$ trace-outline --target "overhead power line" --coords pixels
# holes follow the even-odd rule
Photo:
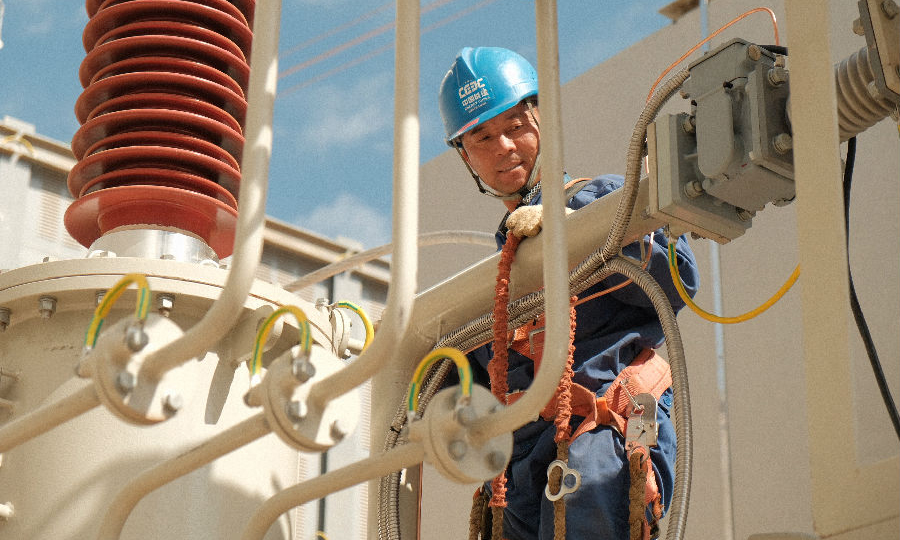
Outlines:
[[[393,21],[338,45],[310,59],[290,67],[286,69],[279,74],[279,79],[282,79],[312,66],[355,46],[370,40],[394,29],[397,21]],[[425,14],[451,2],[455,0],[436,0],[423,8],[421,14]]]
[[[364,62],[369,60],[392,49],[395,43],[389,43],[362,56],[343,63],[330,70],[313,77],[304,80],[285,89],[278,92],[277,97],[283,97],[313,85]],[[480,2],[431,24],[420,31],[422,35],[455,21],[471,13],[498,1],[499,0],[484,0]],[[446,3],[447,0],[439,0],[440,3]]]

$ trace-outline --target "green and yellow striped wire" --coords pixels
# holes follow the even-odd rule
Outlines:
[[[335,308],[343,308],[350,309],[359,316],[363,323],[366,335],[363,350],[365,350],[369,345],[374,337],[374,329],[370,320],[362,308],[351,302],[345,301],[340,301],[335,304]]]
[[[442,347],[434,350],[424,357],[416,367],[410,387],[408,398],[408,409],[410,413],[415,413],[418,405],[418,397],[425,375],[433,364],[441,359],[448,358],[453,361],[456,365],[459,376],[462,395],[465,398],[471,397],[472,388],[472,371],[467,358],[460,350],[450,347]]]
[[[300,343],[305,353],[309,353],[311,346],[311,338],[310,325],[304,312],[298,307],[291,305],[279,307],[264,322],[257,333],[254,345],[252,357],[248,365],[248,370],[250,371],[251,383],[257,382],[261,368],[261,359],[264,346],[275,323],[281,316],[289,313],[293,315],[297,321],[300,333]]]
[[[800,274],[800,265],[796,266],[790,277],[774,295],[758,307],[739,316],[725,317],[715,315],[704,310],[695,304],[685,290],[678,269],[675,248],[675,241],[669,238],[668,251],[669,267],[673,282],[680,297],[690,309],[706,320],[717,323],[726,324],[734,324],[749,320],[764,312],[782,298],[798,279]]]
[[[151,293],[147,279],[143,274],[132,273],[124,276],[104,295],[102,300],[95,310],[94,315],[86,332],[85,341],[85,348],[90,349],[95,346],[103,322],[117,300],[132,283],[138,286],[138,293],[135,317],[142,322],[146,320],[149,310]]]

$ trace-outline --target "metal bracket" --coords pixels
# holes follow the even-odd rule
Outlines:
[[[648,393],[642,393],[632,398],[636,404],[631,409],[628,415],[626,426],[625,442],[626,450],[631,450],[638,446],[651,447],[656,446],[658,437],[657,408],[658,404],[653,395]]]

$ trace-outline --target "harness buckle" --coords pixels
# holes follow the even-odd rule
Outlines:
[[[565,462],[561,460],[554,460],[549,465],[547,469],[547,475],[548,483],[545,489],[545,496],[551,501],[555,501],[570,493],[577,491],[581,484],[581,475],[576,469],[569,468]],[[560,470],[560,484],[559,491],[553,495],[550,491],[549,480],[553,469],[558,467]]]
[[[654,395],[647,393],[642,393],[632,397],[633,405],[629,412],[626,424],[625,443],[626,450],[630,451],[639,446],[650,447],[657,446],[658,433],[657,410],[658,405]]]

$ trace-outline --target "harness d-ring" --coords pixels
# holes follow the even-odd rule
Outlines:
[[[545,496],[551,501],[555,501],[570,493],[577,491],[581,483],[581,474],[576,470],[568,467],[566,463],[560,460],[554,460],[549,465],[547,471],[548,484],[545,488]],[[553,495],[550,491],[549,480],[553,470],[557,466],[561,471],[559,491]],[[571,486],[567,485],[566,479],[570,477],[574,479]]]

